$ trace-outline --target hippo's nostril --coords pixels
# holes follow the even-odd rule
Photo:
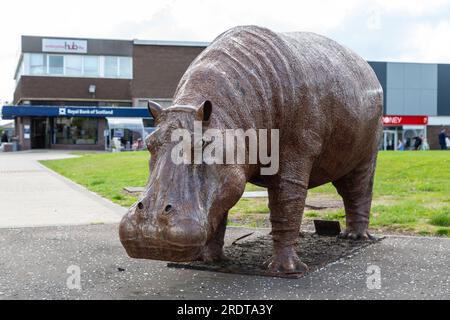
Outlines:
[[[138,209],[142,210],[144,207],[143,203],[141,202],[139,202],[137,206],[138,208]]]
[[[172,207],[170,204],[165,207],[165,212],[167,213],[171,211]]]

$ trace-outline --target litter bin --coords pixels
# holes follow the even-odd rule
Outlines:
[[[13,144],[11,143],[3,143],[2,146],[3,152],[12,152],[13,150]]]
[[[20,146],[18,137],[14,137],[11,140],[12,145],[13,143],[13,150],[14,152],[19,151],[20,151]]]

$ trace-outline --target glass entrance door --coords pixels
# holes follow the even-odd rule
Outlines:
[[[383,150],[396,150],[396,146],[398,145],[398,134],[396,130],[384,130],[383,133]]]
[[[36,117],[38,118],[32,118],[31,123],[31,148],[34,149],[42,149],[47,147],[47,143],[46,139],[47,135],[47,118],[42,118]]]
[[[407,150],[414,150],[415,141],[416,137],[421,137],[423,140],[425,137],[425,129],[403,129],[403,134],[405,142],[405,146]]]

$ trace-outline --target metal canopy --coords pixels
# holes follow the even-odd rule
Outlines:
[[[128,129],[134,131],[136,131],[142,134],[144,131],[143,121],[142,118],[126,118],[118,117],[110,118],[112,117],[107,117],[106,119],[108,123],[109,129]]]

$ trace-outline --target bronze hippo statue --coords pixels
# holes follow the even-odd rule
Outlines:
[[[313,33],[277,33],[258,26],[241,26],[230,29],[219,36],[191,63],[177,87],[172,106],[165,109],[149,101],[149,109],[156,121],[157,129],[145,139],[151,155],[149,180],[145,191],[138,202],[131,207],[120,223],[120,239],[130,257],[171,261],[214,260],[221,259],[228,212],[240,199],[248,182],[268,188],[274,254],[267,264],[269,272],[304,273],[308,268],[298,257],[296,249],[308,189],[332,182],[343,199],[346,213],[346,229],[341,236],[353,239],[369,239],[368,229],[374,175],[379,140],[382,132],[382,89],[373,70],[361,57],[332,40]],[[194,121],[202,121],[204,128],[275,129],[279,129],[279,169],[274,175],[261,175],[260,164],[174,164],[171,160],[171,150],[177,142],[171,141],[171,131],[180,128],[193,131]]]

